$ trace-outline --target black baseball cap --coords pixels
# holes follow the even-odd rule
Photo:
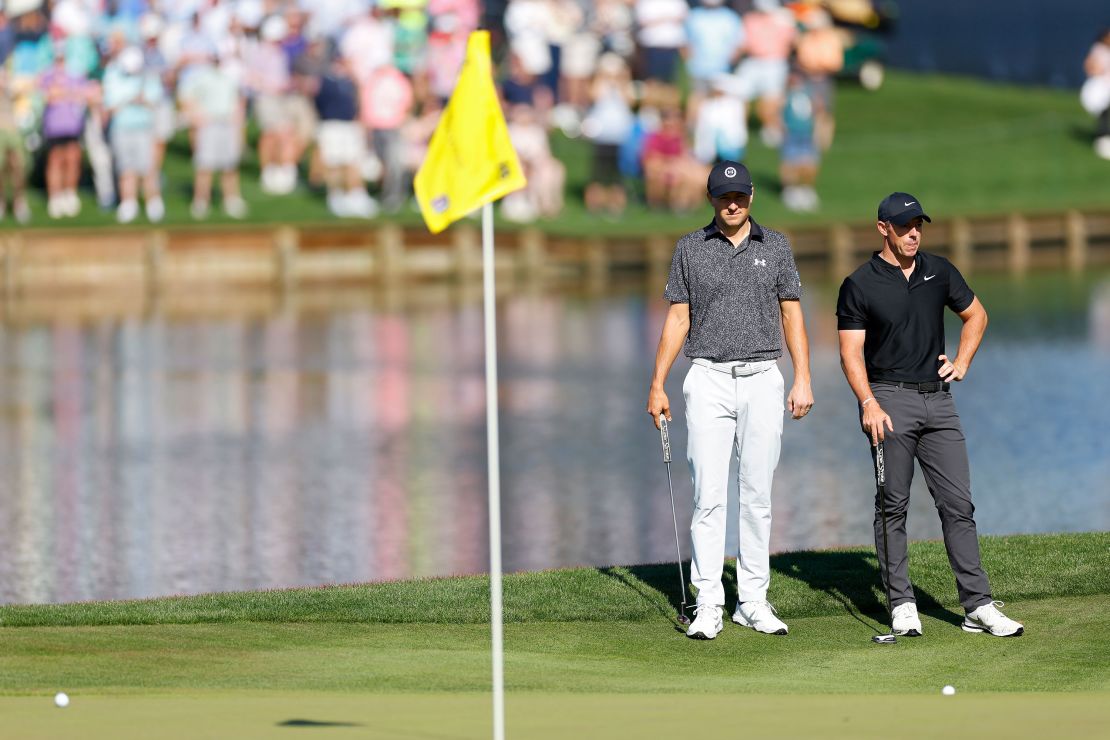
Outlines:
[[[904,226],[917,217],[921,217],[925,221],[931,223],[931,219],[925,213],[917,198],[907,193],[901,192],[895,192],[888,196],[878,205],[878,220]]]
[[[707,190],[710,196],[717,197],[729,192],[739,192],[751,195],[753,190],[751,176],[748,170],[743,164],[734,161],[726,160],[717,163],[710,172],[707,183]]]

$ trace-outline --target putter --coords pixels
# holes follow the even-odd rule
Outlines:
[[[893,629],[892,601],[889,581],[890,569],[889,552],[887,536],[887,523],[885,509],[885,476],[884,445],[883,441],[879,441],[876,447],[876,456],[875,460],[876,470],[877,490],[880,503],[880,512],[882,523],[884,555],[887,575],[885,579],[888,611],[891,627],[890,634],[872,636],[872,642],[879,644],[893,644],[897,641]]]
[[[678,559],[678,570],[680,582],[681,605],[677,617],[680,624],[689,625],[691,621],[684,612],[688,609],[686,602],[686,589],[683,576],[682,559],[677,522],[677,517],[674,500],[671,470],[671,448],[667,421],[665,416],[661,414],[659,420],[664,463],[666,467],[668,484]]]

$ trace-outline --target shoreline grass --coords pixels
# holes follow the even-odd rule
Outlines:
[[[0,606],[0,627],[186,624],[246,622],[368,622],[388,624],[488,624],[488,575],[309,588],[180,596],[143,600]],[[506,623],[559,622],[651,621],[673,614],[679,599],[676,568],[672,562],[646,565],[580,568],[509,574],[503,579]],[[996,598],[1015,602],[1042,598],[1110,594],[1110,532],[1070,534],[994,536],[981,537],[982,556]],[[772,585],[769,597],[783,615],[803,617],[843,614],[881,614],[884,610],[874,549],[860,547],[831,550],[790,552],[772,556]],[[911,543],[911,574],[922,611],[958,608],[955,587],[941,541]],[[726,568],[726,594],[735,595],[734,562]]]

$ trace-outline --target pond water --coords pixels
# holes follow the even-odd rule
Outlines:
[[[77,322],[62,320],[0,325],[0,603],[60,602],[368,581],[481,572],[488,568],[482,315],[479,299],[380,306],[371,301],[324,310],[199,320],[144,317]],[[590,295],[553,289],[514,292],[499,302],[504,560],[506,570],[664,561],[674,557],[673,528],[658,435],[642,408],[666,303],[640,285]],[[1110,516],[1110,273],[1083,276],[973,277],[971,282],[992,315],[987,337],[968,378],[954,390],[969,442],[978,525],[982,534],[1106,530]],[[817,404],[807,420],[786,422],[782,458],[775,482],[772,545],[776,551],[869,543],[873,486],[868,450],[838,364],[834,310],[837,285],[808,280],[805,300]],[[667,386],[675,407],[673,472],[685,555],[691,499],[680,388],[687,362],[679,360]],[[912,538],[939,538],[939,524],[927,490],[917,480],[909,523]],[[958,319],[947,331],[950,349],[958,336]]]

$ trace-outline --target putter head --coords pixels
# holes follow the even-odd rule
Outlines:
[[[897,641],[894,634],[887,634],[885,635],[874,635],[871,639],[873,643],[886,645],[891,644],[895,644]]]
[[[677,616],[677,619],[679,623],[685,626],[689,626],[691,623],[691,619],[682,613],[680,611]]]

